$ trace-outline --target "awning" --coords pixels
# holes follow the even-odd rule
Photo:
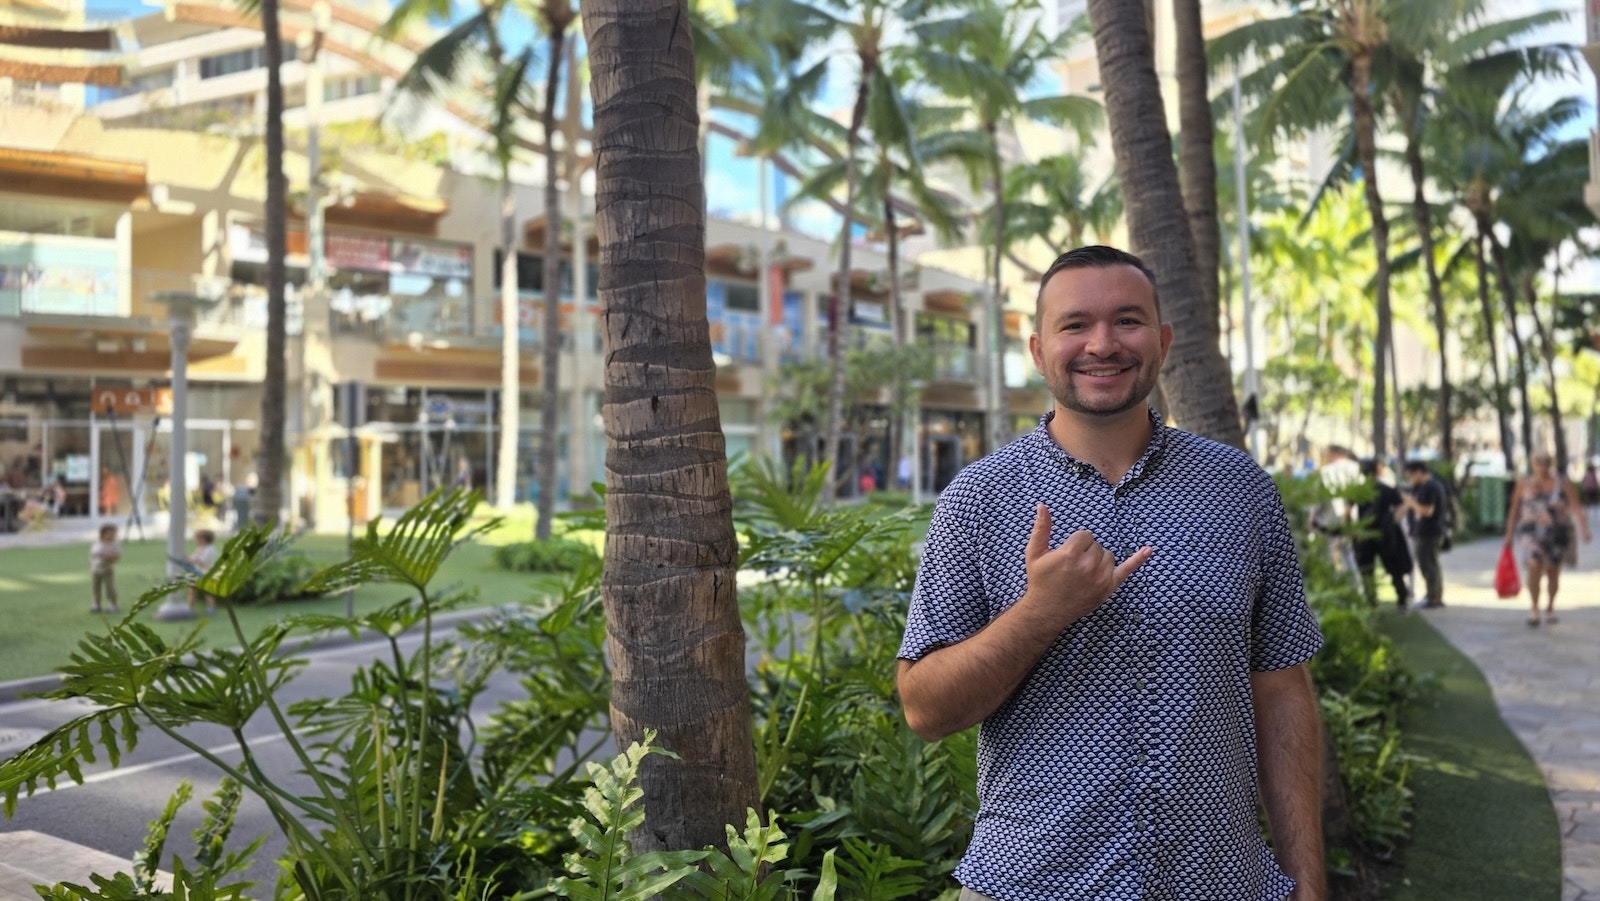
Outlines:
[[[0,147],[0,181],[8,192],[64,196],[76,199],[129,202],[147,193],[145,163],[110,160],[72,153]]]

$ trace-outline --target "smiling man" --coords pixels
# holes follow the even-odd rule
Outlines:
[[[1320,827],[1320,723],[1305,663],[1323,642],[1305,596],[1284,508],[1272,480],[1242,451],[1166,426],[1147,402],[1171,343],[1172,327],[1161,319],[1154,276],[1135,255],[1094,245],[1061,255],[1043,276],[1030,351],[1055,400],[1035,431],[965,469],[942,495],[931,526],[899,656],[898,683],[907,721],[930,742],[978,723],[979,802],[973,840],[956,873],[964,901],[1155,901],[1320,901],[1325,895]],[[1270,848],[1258,831],[1257,802],[1265,806],[1274,839]]]

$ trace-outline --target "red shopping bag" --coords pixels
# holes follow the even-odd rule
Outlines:
[[[1520,593],[1522,586],[1511,544],[1505,544],[1500,556],[1495,574],[1495,589],[1499,598],[1504,599],[1510,599],[1515,597]]]

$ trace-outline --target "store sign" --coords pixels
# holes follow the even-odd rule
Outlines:
[[[268,256],[265,227],[258,224],[244,224],[234,223],[229,227],[229,253],[231,262],[266,263]],[[291,261],[299,260],[302,264],[307,253],[308,241],[304,227],[292,224],[286,228],[286,251]]]
[[[167,412],[171,406],[169,389],[145,388],[95,388],[91,393],[91,410],[98,415]]]
[[[396,272],[464,279],[472,277],[472,247],[465,245],[457,245],[406,239],[396,239],[393,243],[393,265]]]
[[[327,263],[335,268],[373,272],[388,272],[390,268],[389,239],[381,237],[355,234],[329,233],[324,237]]]

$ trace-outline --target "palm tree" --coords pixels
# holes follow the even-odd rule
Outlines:
[[[1508,74],[1501,83],[1505,93],[1484,90],[1483,84],[1453,85],[1444,93],[1440,113],[1430,123],[1437,136],[1428,142],[1435,150],[1437,179],[1471,215],[1475,229],[1473,254],[1479,266],[1480,299],[1489,335],[1493,334],[1487,271],[1492,268],[1502,299],[1502,314],[1517,362],[1515,374],[1522,411],[1521,434],[1524,453],[1533,453],[1531,413],[1526,384],[1526,355],[1517,325],[1517,283],[1505,246],[1496,233],[1496,225],[1517,209],[1535,211],[1521,216],[1523,223],[1561,208],[1562,198],[1543,191],[1519,196],[1549,182],[1530,181],[1526,169],[1557,146],[1553,136],[1582,114],[1582,103],[1575,98],[1563,98],[1543,108],[1529,108],[1525,90]],[[1507,420],[1501,419],[1502,440],[1509,465],[1513,459],[1515,447]],[[1503,411],[1510,407],[1503,391],[1498,400]]]
[[[1216,317],[1208,317],[1195,300],[1201,296],[1191,234],[1185,222],[1170,215],[1183,205],[1155,72],[1152,44],[1142,5],[1106,0],[1090,0],[1089,9],[1102,78],[1118,177],[1123,187],[1130,236],[1134,248],[1160,277],[1163,319],[1172,323],[1175,335],[1164,377],[1175,416],[1183,427],[1242,449],[1244,442],[1231,376],[1219,349]]]
[[[1539,155],[1513,170],[1502,189],[1499,212],[1511,231],[1506,255],[1510,258],[1539,344],[1547,386],[1557,472],[1565,472],[1569,461],[1555,362],[1557,349],[1540,311],[1536,282],[1548,259],[1564,243],[1595,224],[1595,217],[1584,201],[1584,187],[1589,179],[1588,140],[1574,139],[1544,146]]]
[[[509,172],[515,150],[528,144],[516,129],[532,107],[525,97],[526,78],[536,50],[531,43],[509,57],[503,42],[503,29],[510,6],[508,0],[482,0],[476,13],[462,20],[421,53],[400,83],[401,90],[415,95],[437,97],[450,90],[464,68],[474,66],[488,82],[489,109],[478,123],[488,134],[501,183],[501,293],[502,349],[496,506],[508,510],[514,499],[520,429],[520,355],[514,200]],[[554,516],[559,413],[561,197],[554,135],[557,129],[555,105],[559,92],[566,32],[576,18],[570,0],[543,0],[531,10],[546,36],[546,69],[539,149],[545,160],[545,230],[543,281],[541,441],[537,467],[538,497],[536,539],[549,539]],[[447,16],[450,9],[434,0],[408,0],[398,5],[380,33],[393,37],[418,18]]]
[[[1053,40],[1042,32],[1036,3],[1029,0],[1000,0],[960,11],[948,17],[923,21],[914,31],[925,45],[916,58],[931,82],[952,97],[968,101],[987,150],[981,169],[973,171],[974,186],[983,183],[993,201],[989,212],[993,244],[988,256],[992,281],[988,289],[990,448],[997,447],[1010,438],[1002,371],[1005,294],[1002,269],[1008,245],[1002,137],[1024,119],[1052,125],[1070,125],[1082,140],[1103,120],[1100,104],[1090,98],[1066,95],[1039,96],[1034,93],[1049,63],[1063,55],[1071,44],[1082,37],[1081,27],[1065,29]]]
[[[1038,271],[1016,253],[1017,242],[1025,241],[1042,242],[1055,257],[1092,239],[1102,241],[1121,220],[1124,211],[1120,187],[1114,175],[1094,182],[1080,153],[1069,152],[1011,166],[1006,173],[1004,193],[1006,222],[1005,229],[1008,239],[1007,259],[1025,271]],[[992,218],[985,217],[990,224],[981,234],[985,241],[994,242]]]
[[[764,155],[797,143],[815,143],[816,137],[805,132],[806,108],[813,104],[832,66],[846,56],[854,64],[852,105],[843,143],[844,173],[837,274],[829,304],[828,355],[831,371],[827,422],[824,434],[823,459],[836,466],[844,420],[845,366],[843,337],[851,294],[851,254],[857,218],[861,142],[873,93],[894,92],[892,79],[885,67],[895,57],[913,52],[906,42],[910,28],[950,0],[817,0],[814,4],[797,0],[752,0],[740,13],[748,18],[761,46],[768,47],[767,74],[776,88],[761,110],[760,129],[752,143],[753,152]],[[847,41],[848,53],[843,55],[827,45],[840,37]]]
[[[1173,7],[1180,128],[1179,137],[1180,178],[1185,210],[1194,242],[1205,314],[1216,321],[1220,314],[1219,282],[1221,247],[1213,121],[1200,0],[1173,0]]]
[[[738,557],[705,304],[704,245],[705,197],[698,143],[694,55],[685,0],[582,0],[583,25],[591,59],[597,187],[596,226],[601,248],[601,297],[605,345],[606,541],[602,587],[613,675],[612,722],[624,747],[653,729],[676,758],[652,756],[640,772],[646,821],[632,836],[635,850],[694,849],[726,843],[725,824],[741,822],[758,797],[742,630],[735,590]]]
[[[284,58],[278,0],[259,0],[264,40],[264,60],[267,74],[265,140],[266,163],[265,222],[267,245],[267,309],[266,356],[261,405],[260,442],[257,466],[258,486],[253,518],[259,523],[275,522],[283,505],[286,404],[287,314],[286,300],[287,212],[287,181],[283,167],[285,145],[282,118],[284,103],[280,69]]]
[[[1388,361],[1393,319],[1390,291],[1389,225],[1379,184],[1377,160],[1378,102],[1398,59],[1427,44],[1429,37],[1482,4],[1475,0],[1412,0],[1403,4],[1382,0],[1319,0],[1297,5],[1284,17],[1254,22],[1212,40],[1212,57],[1240,65],[1253,56],[1264,61],[1244,80],[1254,96],[1270,98],[1259,114],[1260,133],[1268,140],[1275,135],[1296,135],[1328,126],[1347,116],[1371,223],[1370,240],[1376,252],[1376,270],[1373,281],[1377,319],[1373,343],[1372,438],[1376,457],[1388,455]]]
[[[537,466],[538,494],[535,538],[541,542],[551,537],[557,488],[556,471],[560,414],[559,371],[561,340],[560,317],[561,199],[559,180],[559,157],[554,143],[557,126],[555,107],[559,93],[562,61],[566,32],[576,17],[570,0],[542,0],[537,7],[537,17],[547,39],[547,69],[543,104],[541,108],[541,129],[545,162],[544,208],[545,224],[543,264],[543,307],[541,383],[542,390],[540,447]],[[582,305],[586,298],[578,297],[574,303]],[[585,240],[583,235],[575,233],[574,240]]]
[[[957,198],[934,188],[926,178],[929,167],[951,162],[968,166],[985,154],[985,148],[970,139],[971,134],[951,128],[965,115],[961,109],[945,105],[931,105],[904,91],[915,78],[914,69],[902,62],[892,60],[885,62],[885,88],[872,93],[865,123],[871,136],[862,155],[856,216],[885,238],[889,321],[896,361],[908,359],[902,352],[910,336],[903,299],[900,244],[902,232],[929,227],[945,242],[960,236],[966,215]],[[818,165],[791,199],[790,203],[836,197],[847,176],[848,164],[842,158]],[[889,380],[891,420],[888,460],[897,462],[901,457],[902,430],[898,422],[912,402],[906,381],[897,374]],[[824,119],[809,126],[810,135],[826,133],[832,120]]]
[[[1548,12],[1484,25],[1471,20],[1443,20],[1436,32],[1425,34],[1421,45],[1396,53],[1387,99],[1406,140],[1404,158],[1412,183],[1411,211],[1420,246],[1419,252],[1427,279],[1430,307],[1439,353],[1439,393],[1437,410],[1441,456],[1454,459],[1453,402],[1448,345],[1448,320],[1436,256],[1432,208],[1426,196],[1425,125],[1433,111],[1438,94],[1433,83],[1440,78],[1499,96],[1506,74],[1522,77],[1560,70],[1568,55],[1558,47],[1509,48],[1505,45],[1535,30],[1563,19],[1564,13]]]
[[[494,502],[497,509],[508,510],[514,504],[520,429],[520,372],[521,368],[515,203],[510,168],[521,141],[516,128],[532,110],[527,98],[527,74],[534,56],[531,44],[507,59],[500,28],[504,7],[501,3],[486,3],[417,55],[410,69],[398,80],[396,96],[441,99],[462,76],[463,67],[488,73],[490,106],[482,123],[487,131],[500,182],[501,243],[500,248],[500,316],[502,325],[501,400],[498,416],[498,446]],[[429,0],[399,3],[379,33],[386,38],[398,36],[413,19],[430,14]]]

